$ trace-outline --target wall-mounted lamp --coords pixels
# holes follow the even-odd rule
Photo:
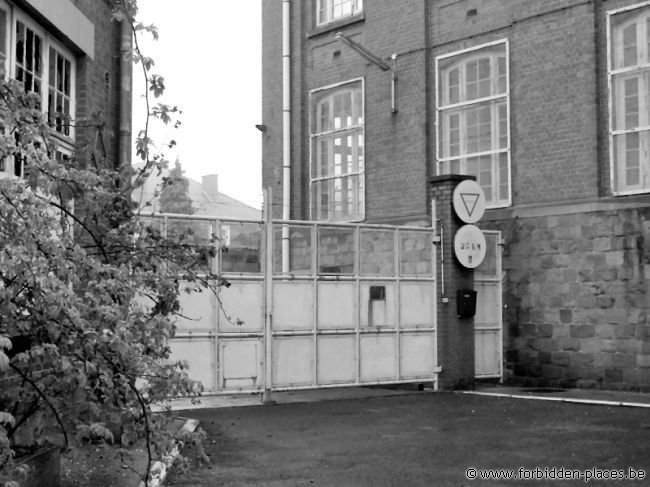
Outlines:
[[[397,93],[396,89],[397,85],[397,79],[396,66],[397,54],[393,54],[391,58],[393,62],[392,66],[384,61],[384,60],[350,38],[345,36],[342,32],[338,32],[335,36],[335,39],[343,43],[355,51],[365,59],[379,67],[383,71],[391,71],[391,109],[392,113],[398,113],[396,102]]]
[[[264,124],[256,124],[255,126],[260,132],[265,133],[267,130],[267,126]]]

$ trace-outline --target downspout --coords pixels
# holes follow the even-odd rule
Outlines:
[[[282,0],[283,11],[282,14],[282,63],[283,91],[283,173],[282,181],[283,187],[282,214],[282,220],[287,221],[290,219],[291,178],[291,81],[290,77],[291,48],[290,44],[291,38],[290,26],[291,6],[291,0]],[[289,263],[289,228],[286,224],[282,226],[282,270],[283,274],[289,273],[290,268]]]
[[[118,157],[117,166],[121,168],[131,164],[132,122],[131,123],[132,109],[132,64],[130,54],[133,45],[131,23],[123,19],[120,23],[120,74],[119,103],[119,126]]]

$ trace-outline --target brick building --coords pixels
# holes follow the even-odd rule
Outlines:
[[[57,142],[57,157],[67,157],[75,151],[88,151],[115,167],[119,162],[130,162],[131,128],[131,62],[121,55],[122,49],[130,49],[131,35],[129,28],[111,20],[111,3],[107,0],[0,0],[0,69],[3,74],[24,82],[26,90],[40,93],[43,112],[47,115]],[[23,176],[24,169],[19,160],[6,160],[0,169],[4,176],[9,175]]]
[[[315,0],[295,1],[267,0],[263,6],[263,185],[274,188],[274,216],[282,205],[283,113],[290,108],[290,215],[292,219],[430,224],[431,177],[451,173],[474,175],[486,194],[488,208],[480,228],[502,231],[505,377],[534,384],[650,390],[650,2],[638,0],[401,0]],[[290,53],[290,107],[283,106],[282,61],[283,7],[290,7]]]

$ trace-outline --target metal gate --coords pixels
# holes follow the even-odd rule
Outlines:
[[[497,231],[484,231],[487,245],[487,251],[484,261],[475,271],[474,277],[477,294],[476,314],[474,319],[475,337],[475,378],[503,378],[502,364],[503,360],[502,281],[501,233]]]
[[[438,381],[436,318],[435,237],[433,228],[354,224],[331,224],[291,221],[260,221],[177,216],[155,216],[166,230],[175,224],[195,225],[199,234],[219,234],[225,246],[214,261],[214,270],[230,282],[231,287],[221,287],[218,295],[207,292],[182,295],[182,317],[171,345],[173,358],[188,361],[192,378],[202,381],[207,393],[251,392],[406,382]]]

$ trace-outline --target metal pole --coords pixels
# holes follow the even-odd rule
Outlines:
[[[283,188],[282,219],[286,221],[290,219],[291,171],[291,58],[291,0],[283,0],[282,25],[283,36],[282,49],[283,102]],[[289,273],[290,268],[289,263],[289,227],[283,224],[282,229],[282,272],[285,274]]]
[[[274,402],[271,397],[272,379],[272,331],[273,291],[272,287],[273,281],[273,221],[271,215],[272,190],[269,188],[264,191],[264,220],[263,229],[264,255],[265,255],[263,272],[264,278],[265,309],[264,340],[264,388],[262,396],[262,404],[271,404]]]

